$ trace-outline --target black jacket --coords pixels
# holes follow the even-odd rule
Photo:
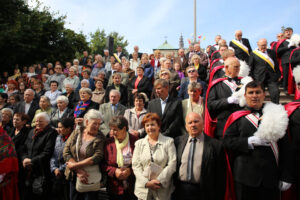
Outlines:
[[[183,120],[182,119],[182,108],[181,101],[178,100],[169,96],[163,114],[162,112],[160,98],[157,98],[150,101],[148,107],[148,111],[150,112],[157,113],[160,117],[162,124],[160,130],[161,128],[161,133],[166,136],[168,136],[174,138],[180,135],[181,135],[180,128],[182,124]]]
[[[245,52],[239,47],[236,45],[231,41],[230,40],[229,46],[233,48],[235,51],[235,56],[240,60],[246,61],[248,64],[249,55]],[[249,54],[253,51],[252,50],[248,39],[244,38],[242,38],[242,42],[248,49]]]
[[[267,49],[267,53],[269,57],[273,60],[274,64],[274,66],[275,72],[272,68],[268,63],[258,56],[252,52],[250,55],[249,60],[250,72],[250,76],[255,80],[263,83],[266,82],[277,82],[281,75],[275,53],[273,50]]]
[[[122,84],[120,84],[120,88],[119,92],[121,93],[120,101],[119,101],[122,105],[126,106],[128,101],[128,92],[127,87]],[[105,103],[108,103],[109,101],[109,94],[112,89],[116,89],[115,85],[113,83],[112,85],[107,87],[105,92],[105,96],[104,97]]]
[[[199,199],[211,200],[224,199],[225,190],[226,184],[226,166],[225,155],[223,147],[221,142],[204,134],[204,144],[202,160],[199,191],[200,190],[201,196]],[[181,165],[181,161],[183,152],[189,136],[190,135],[186,134],[179,137],[175,138],[174,142],[176,147],[177,159],[177,169],[175,175],[175,188],[179,173],[179,169]]]
[[[32,101],[32,103],[28,111],[27,115],[28,115],[30,120],[26,123],[32,124],[31,123],[37,109],[38,111],[39,107],[39,106],[37,102],[36,101]],[[17,112],[21,113],[25,113],[25,102],[23,101],[19,103],[18,103],[16,107],[15,108],[14,113],[18,113]]]
[[[267,188],[274,189],[278,188],[279,181],[283,181],[291,183],[293,179],[291,175],[292,164],[289,146],[290,146],[287,134],[281,139],[277,142],[279,149],[279,166],[277,165],[275,157],[271,147],[267,146],[255,146],[254,149],[248,149],[248,138],[254,135],[257,130],[257,128],[244,116],[233,122],[226,131],[224,137],[224,146],[232,152],[232,167],[234,180],[242,184],[252,187],[258,187],[262,185]]]

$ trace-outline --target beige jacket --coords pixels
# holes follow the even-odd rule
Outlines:
[[[158,139],[158,145],[153,155],[154,162],[164,168],[163,170],[157,178],[157,180],[161,182],[162,186],[159,190],[152,190],[145,187],[146,183],[150,180],[143,175],[143,171],[147,168],[151,160],[150,149],[148,141],[148,136],[142,139],[138,140],[135,144],[135,149],[133,154],[132,163],[132,168],[136,178],[135,188],[134,192],[136,196],[140,199],[146,200],[149,192],[151,192],[155,199],[169,200],[174,189],[174,186],[172,180],[172,176],[176,170],[176,151],[173,139],[165,136],[160,133]]]

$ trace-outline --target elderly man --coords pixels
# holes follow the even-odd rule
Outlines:
[[[62,66],[59,64],[57,64],[54,69],[55,70],[55,74],[52,75],[48,77],[48,78],[44,85],[45,89],[46,90],[50,90],[50,85],[51,81],[55,81],[59,83],[63,83],[64,79],[66,78],[64,74],[63,75]],[[58,90],[61,90],[62,88],[62,84],[59,84]]]
[[[121,95],[119,91],[115,89],[112,89],[109,94],[109,102],[100,105],[99,109],[103,117],[103,122],[100,127],[101,132],[105,135],[108,135],[110,131],[109,124],[110,119],[114,116],[121,115],[123,116],[125,112],[126,108],[126,107],[119,102],[120,100],[120,95]]]
[[[154,84],[154,87],[158,98],[154,99],[149,102],[148,109],[149,112],[157,113],[159,115],[162,122],[161,128],[161,132],[163,135],[175,138],[175,137],[180,135],[180,127],[182,120],[182,106],[180,101],[174,98],[170,97],[168,92],[169,90],[169,84],[167,80],[161,79],[157,79]]]
[[[237,200],[251,200],[256,199],[260,200],[271,199],[279,199],[280,195],[279,190],[287,190],[291,185],[293,178],[291,174],[291,166],[293,162],[290,152],[290,146],[288,136],[286,130],[288,123],[288,116],[282,105],[278,105],[273,103],[268,103],[264,104],[265,96],[264,88],[259,82],[253,81],[246,85],[244,96],[246,100],[247,106],[244,110],[233,113],[228,120],[224,129],[224,146],[232,153],[231,162],[231,167],[233,174],[235,192]]]
[[[181,70],[185,70],[188,65],[188,60],[185,55],[184,50],[184,48],[183,50],[182,48],[178,50],[178,56],[174,58],[174,63],[179,63],[181,67]]]
[[[110,57],[109,54],[109,50],[108,49],[104,49],[104,52],[103,59],[105,66],[107,62],[109,62]]]
[[[122,47],[120,46],[117,47],[117,52],[116,53],[120,60],[123,56],[127,57],[126,56],[122,51]]]
[[[139,48],[136,44],[134,47],[134,52],[133,53],[129,55],[129,60],[133,58],[132,54],[135,52],[136,53],[137,53],[139,59],[141,59],[143,54],[144,53],[139,52]]]
[[[212,53],[218,50],[219,50],[219,42],[222,38],[221,39],[221,35],[216,35],[215,38],[215,44],[214,45],[210,45],[209,51],[207,53],[210,59],[212,58],[211,55],[212,57]]]
[[[199,64],[199,68],[204,67],[206,69],[208,65],[208,57],[205,53],[201,51],[200,44],[195,44],[194,47],[194,53],[200,56]]]
[[[250,44],[248,39],[244,38],[242,38],[242,34],[243,35],[241,30],[237,30],[235,33],[235,39],[232,40],[229,45],[230,46],[235,50],[235,54],[238,59],[241,60],[248,62],[249,56],[252,51]]]
[[[117,62],[116,63],[112,65],[112,70],[107,72],[106,75],[106,79],[108,79],[108,83],[107,87],[108,86],[112,85],[113,81],[112,78],[112,74],[116,73],[117,72],[121,74],[121,82],[123,85],[127,85],[129,81],[129,77],[127,73],[123,73],[122,71],[122,67],[121,63]]]
[[[179,137],[175,138],[175,143],[177,154],[177,170],[175,184],[175,192],[173,196],[175,200],[183,200],[181,199],[190,200],[203,199],[207,200],[224,199],[226,180],[226,169],[225,154],[221,142],[215,139],[210,137],[203,133],[204,121],[202,117],[198,114],[192,112],[187,115],[185,127],[188,133]]]
[[[292,51],[295,47],[293,43],[290,41],[291,37],[293,34],[293,29],[289,27],[284,30],[284,39],[277,42],[278,43],[274,46],[274,50],[277,56],[278,60],[278,61],[281,65],[282,66],[278,66],[282,68],[282,85],[285,91],[288,91],[288,79],[290,79],[293,77],[289,77],[289,69],[290,55]],[[289,91],[289,93],[292,93],[292,91]]]
[[[13,128],[13,126],[12,121],[14,112],[13,111],[11,108],[3,108],[1,111],[2,116],[1,127],[8,133],[10,133]]]
[[[278,83],[280,78],[280,72],[275,52],[271,49],[267,49],[267,40],[265,39],[260,39],[257,43],[258,47],[259,48],[251,52],[249,59],[249,65],[251,70],[250,72],[251,78],[252,76],[254,80],[259,81],[268,87],[269,93],[270,93],[271,101],[278,104],[279,102],[279,87]]]
[[[14,110],[15,113],[24,113],[28,115],[29,117],[28,124],[31,124],[31,122],[35,114],[36,110],[40,109],[39,108],[38,102],[34,101],[34,98],[35,94],[34,90],[30,89],[26,89],[24,93],[24,101],[18,103]]]
[[[210,84],[207,93],[207,98],[206,105],[207,107],[205,115],[205,130],[208,135],[220,139],[223,135],[223,129],[229,115],[238,110],[241,109],[239,105],[239,99],[230,95],[234,94],[233,93],[239,89],[240,81],[238,76],[240,69],[240,63],[238,59],[234,57],[231,57],[226,60],[224,64],[225,72],[225,78],[221,78],[214,81]],[[216,131],[212,130],[213,124],[208,125],[213,121],[217,120],[216,127]]]
[[[63,92],[65,92],[66,88],[65,87],[66,84],[72,84],[74,88],[77,88],[80,82],[80,80],[78,76],[76,75],[77,73],[77,68],[74,66],[73,66],[69,68],[69,76],[63,80],[62,91]]]

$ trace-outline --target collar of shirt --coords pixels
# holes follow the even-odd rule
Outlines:
[[[169,97],[169,94],[165,100],[162,100],[160,97],[160,100],[161,104],[166,103],[167,103],[167,101]]]
[[[201,132],[196,138],[197,142],[199,142],[203,141],[204,137],[203,132]],[[188,141],[188,142],[192,142],[192,138],[194,137],[189,136]]]

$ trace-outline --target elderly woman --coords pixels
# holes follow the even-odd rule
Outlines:
[[[83,199],[97,199],[97,192],[100,188],[101,174],[99,168],[99,164],[103,158],[104,152],[104,147],[105,137],[99,130],[102,119],[101,113],[97,110],[92,109],[84,115],[84,126],[78,126],[71,135],[66,144],[63,153],[63,157],[66,162],[66,170],[65,172],[66,178],[70,183],[70,200],[85,198]]]
[[[11,200],[9,199],[17,200],[19,199],[18,184],[18,161],[17,154],[15,150],[14,144],[12,140],[6,133],[0,125],[0,199]],[[1,113],[0,115],[0,122],[1,120]]]
[[[200,56],[196,54],[192,56],[191,60],[192,64],[196,69],[198,71],[199,77],[202,81],[206,81],[207,73],[207,71],[206,66],[201,66],[200,60]]]
[[[183,117],[184,121],[186,117],[190,112],[194,112],[197,113],[203,117],[204,117],[204,107],[203,98],[200,96],[202,92],[202,87],[201,83],[195,82],[191,82],[188,86],[188,92],[189,98],[182,101],[183,115]]]
[[[0,122],[3,129],[8,133],[10,133],[13,127],[12,121],[14,112],[13,111],[11,108],[5,108],[1,110],[2,117],[2,121]]]
[[[61,94],[67,97],[69,101],[68,107],[71,109],[74,109],[75,105],[78,103],[79,95],[79,94],[77,95],[74,90],[75,87],[72,84],[69,83],[65,84],[65,86],[64,86],[66,91],[63,93]]]
[[[58,121],[63,118],[67,118],[72,117],[73,119],[74,110],[69,108],[68,107],[69,101],[67,97],[65,96],[60,96],[56,99],[57,105],[57,109],[52,112],[51,115],[51,125],[53,125],[57,129]]]
[[[62,87],[62,91],[65,92],[66,90],[65,86],[67,85],[65,84],[72,84],[73,86],[73,88],[77,88],[80,82],[80,81],[77,75],[76,76],[77,72],[77,68],[75,66],[71,66],[73,67],[70,67],[69,71],[69,75],[68,77],[64,79]]]
[[[149,95],[150,84],[151,84],[149,79],[145,76],[144,75],[144,69],[141,65],[139,66],[138,66],[136,70],[137,72],[137,76],[134,77],[131,81],[129,85],[129,89],[131,92],[130,96],[131,102],[132,105],[133,96],[137,93],[143,92],[143,93],[147,94],[148,97]]]
[[[148,111],[144,108],[146,99],[145,98],[146,95],[140,93],[136,93],[134,96],[134,108],[129,109],[125,110],[125,112],[124,116],[127,120],[129,125],[129,129],[128,131],[129,133],[138,137],[142,137],[144,133],[144,128],[142,125],[142,121],[147,112]]]
[[[43,112],[47,113],[49,117],[50,118],[52,111],[50,100],[47,96],[41,96],[40,98],[39,105],[40,109],[36,110],[34,117],[31,124],[32,127],[35,127],[36,123],[35,124],[36,119],[36,115]]]
[[[103,82],[100,80],[95,80],[95,87],[96,87],[94,91],[93,92],[92,99],[90,99],[94,102],[99,104],[99,105],[103,103],[104,103],[105,89],[103,87]]]
[[[124,199],[132,200],[137,198],[133,195],[134,186],[134,175],[132,171],[131,166],[132,157],[134,149],[134,144],[138,138],[128,133],[128,123],[126,119],[122,116],[115,116],[110,120],[109,124],[113,137],[110,137],[106,142],[104,150],[104,158],[103,169],[108,175],[107,190],[111,200],[118,200]]]
[[[67,140],[73,131],[74,127],[74,119],[72,118],[63,118],[58,121],[58,126],[57,130],[59,135],[57,136],[53,154],[51,159],[50,162],[50,168],[52,175],[53,182],[52,195],[53,199],[57,199],[68,200],[69,198],[69,185],[66,180],[64,174],[66,165],[64,160],[63,157],[63,151]]]
[[[24,199],[31,199],[35,200],[42,199],[47,199],[50,191],[50,182],[51,178],[50,167],[50,160],[54,147],[57,134],[56,130],[50,126],[50,119],[48,114],[44,112],[36,114],[36,127],[30,131],[24,145],[24,148],[22,154],[22,163],[24,168],[27,175],[26,186],[24,194]]]
[[[13,128],[10,133],[8,133],[12,140],[13,140],[17,154],[19,163],[19,179],[18,184],[19,188],[19,192],[21,196],[23,195],[23,191],[25,186],[24,184],[25,180],[24,168],[23,168],[21,156],[23,152],[24,144],[28,136],[28,133],[30,129],[26,127],[26,124],[28,120],[29,122],[29,118],[26,114],[22,113],[15,113],[13,117]]]
[[[135,190],[135,194],[139,199],[146,200],[152,199],[159,200],[169,200],[174,189],[172,181],[172,176],[176,170],[176,151],[173,139],[165,136],[160,133],[160,129],[161,123],[159,116],[155,113],[148,113],[144,118],[142,122],[143,125],[147,134],[145,138],[138,140],[135,145],[135,150],[133,154],[132,163],[132,168],[134,173],[136,177]]]
[[[94,102],[91,100],[92,96],[92,90],[89,88],[82,88],[79,90],[80,100],[76,106],[74,112],[74,116],[76,124],[77,123],[81,123],[83,122],[83,118],[86,113],[91,109],[95,109],[98,110],[99,108],[99,104]]]

